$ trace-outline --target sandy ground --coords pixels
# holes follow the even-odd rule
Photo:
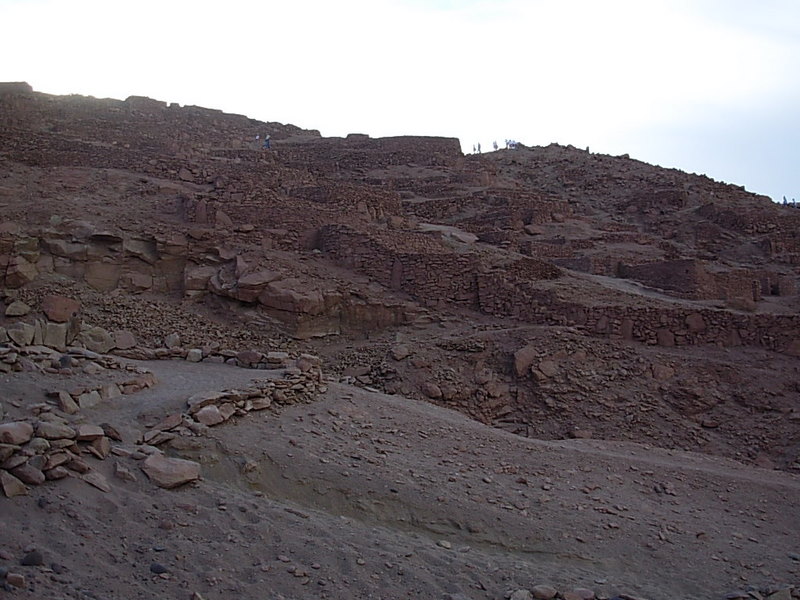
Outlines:
[[[541,442],[495,430],[433,405],[332,383],[326,396],[316,403],[251,414],[210,430],[205,437],[187,438],[169,453],[200,461],[203,467],[203,481],[172,491],[155,488],[129,457],[93,462],[114,488],[106,494],[76,479],[34,487],[31,496],[0,500],[0,566],[25,575],[29,586],[8,596],[35,599],[191,598],[195,592],[205,599],[240,598],[503,598],[507,592],[546,583],[563,591],[585,586],[609,597],[622,592],[640,598],[720,598],[747,585],[776,588],[799,581],[800,477],[695,454],[659,450],[641,445],[585,440]],[[164,362],[148,363],[162,382],[151,390],[100,406],[84,415],[89,422],[107,421],[125,430],[125,446],[132,447],[130,435],[144,423],[176,410],[193,391],[241,386],[262,373],[216,365]],[[11,385],[18,375],[3,381],[4,396],[21,400],[21,407],[6,406],[6,412],[23,414],[27,403],[41,400],[37,388]],[[33,547],[45,554],[44,567],[19,567],[20,559]],[[115,459],[138,473],[135,483],[111,475]],[[161,576],[150,571],[155,562],[167,569]]]

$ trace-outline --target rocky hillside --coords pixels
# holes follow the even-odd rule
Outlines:
[[[324,356],[327,371],[353,383],[453,407],[480,421],[524,435],[554,439],[576,435],[653,442],[662,447],[698,450],[785,469],[800,468],[798,358],[800,354],[799,211],[705,177],[557,145],[463,156],[455,139],[409,137],[373,139],[361,134],[327,140],[317,132],[197,107],[182,107],[135,96],[122,101],[37,94],[21,83],[0,88],[0,206],[0,281],[8,306],[17,299],[32,307],[30,315],[5,314],[5,330],[33,324],[43,298],[55,294],[81,301],[83,321],[107,331],[133,331],[136,341],[117,351],[139,358],[154,358],[170,333],[180,333],[182,351],[197,347],[213,360],[213,350],[310,350]],[[270,134],[273,148],[264,151],[256,137]]]
[[[256,597],[375,598],[738,598],[798,598],[797,496],[800,450],[800,211],[706,177],[564,146],[524,147],[465,157],[457,140],[427,137],[323,138],[318,131],[139,97],[123,101],[36,93],[25,83],[0,84],[0,488],[0,583],[21,598]]]

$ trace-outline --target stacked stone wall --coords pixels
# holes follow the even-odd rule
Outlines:
[[[477,304],[477,292],[475,276],[480,264],[474,254],[458,254],[448,250],[435,235],[407,232],[373,232],[369,234],[361,232],[344,225],[329,225],[321,228],[318,237],[320,249],[342,265],[366,274],[387,287],[407,293],[425,305],[434,305],[444,301],[472,306]]]
[[[633,279],[651,287],[674,292],[683,297],[694,299],[708,299],[717,297],[715,281],[713,277],[707,273],[701,262],[693,259],[664,261],[634,265],[620,265],[618,275],[623,278]]]
[[[736,313],[731,311],[673,306],[651,307],[614,305],[586,306],[561,299],[552,291],[527,283],[512,282],[500,273],[478,274],[479,308],[485,313],[501,316],[509,316],[535,324],[578,326],[596,335],[611,336],[652,345],[673,346],[699,345],[738,346],[758,346],[800,357],[800,316]]]
[[[290,166],[302,169],[312,164],[315,171],[324,174],[334,174],[340,170],[365,173],[372,169],[401,165],[434,166],[442,166],[453,165],[462,158],[459,141],[455,138],[421,137],[408,136],[371,139],[358,136],[342,140],[330,139],[309,141],[282,145],[280,149],[283,161]]]

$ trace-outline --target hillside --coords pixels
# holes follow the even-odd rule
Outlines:
[[[521,598],[537,584],[553,584],[561,594],[666,598],[800,597],[797,503],[800,463],[800,210],[704,177],[557,144],[463,156],[458,140],[432,137],[322,138],[318,131],[133,96],[124,101],[40,94],[23,84],[0,84],[0,424],[1,524],[13,534],[0,543],[0,568],[18,575],[20,554],[43,546],[61,562],[27,574],[26,588],[7,583],[18,597],[228,597],[261,597],[267,584],[277,597],[380,597]],[[200,464],[199,481],[168,491],[142,466],[163,454]],[[92,559],[68,556],[77,534],[86,540]],[[168,554],[167,573],[146,572]]]

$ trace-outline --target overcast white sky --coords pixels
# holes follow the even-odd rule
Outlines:
[[[0,81],[28,81],[37,91],[124,99],[131,94],[215,108],[263,120],[290,123],[335,137],[355,132],[373,135],[437,135],[459,137],[466,152],[479,141],[484,151],[510,137],[527,145],[570,144],[708,175],[781,200],[783,195],[800,200],[800,0],[199,0],[0,0]]]

